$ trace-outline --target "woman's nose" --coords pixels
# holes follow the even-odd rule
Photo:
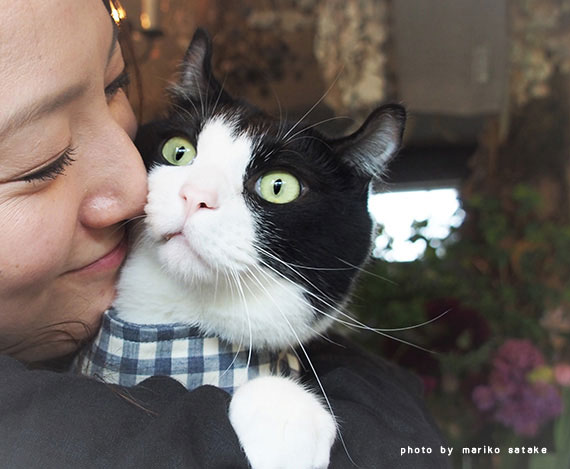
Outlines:
[[[92,175],[88,179],[80,215],[80,220],[83,225],[89,228],[102,229],[132,218],[142,214],[146,199],[147,190],[146,173],[143,162],[138,152],[124,126],[115,121],[115,125],[107,126],[106,136],[98,136],[98,145],[94,148],[89,156],[83,159],[87,161],[90,167],[85,169]]]

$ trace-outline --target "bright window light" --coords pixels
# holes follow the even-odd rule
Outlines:
[[[427,221],[427,226],[420,231],[430,241],[430,245],[436,249],[438,254],[443,254],[440,240],[448,236],[452,227],[458,227],[462,223],[465,214],[460,207],[457,190],[453,188],[416,191],[406,191],[371,195],[369,202],[369,208],[377,223],[384,227],[383,233],[376,238],[373,256],[392,262],[407,262],[415,260],[422,256],[426,248],[426,242],[422,239],[412,242],[408,240],[414,233],[412,226],[413,222]],[[391,247],[387,246],[392,239]]]

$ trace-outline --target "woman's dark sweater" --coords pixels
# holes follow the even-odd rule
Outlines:
[[[109,385],[87,377],[50,371],[32,370],[12,358],[0,356],[0,467],[9,469],[60,468],[217,468],[249,468],[227,415],[230,396],[218,388],[203,386],[190,392],[171,378],[153,377],[131,388]],[[442,469],[451,466],[448,457],[440,455],[440,449],[445,443],[423,404],[420,384],[417,378],[385,361],[361,351],[352,343],[336,337],[337,346],[323,341],[312,344],[308,351],[332,405],[348,452],[359,468],[419,469],[426,468]],[[330,469],[355,467],[348,457],[338,437],[331,454]],[[408,453],[409,449],[431,448],[433,454],[401,454],[403,449]],[[306,371],[303,379],[314,384],[311,371]]]

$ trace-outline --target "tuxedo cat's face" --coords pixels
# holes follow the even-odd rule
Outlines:
[[[163,270],[179,282],[210,291],[206,286],[238,278],[243,282],[234,282],[236,302],[249,297],[246,314],[255,314],[256,308],[265,311],[267,322],[275,322],[281,317],[271,318],[271,308],[300,309],[292,314],[302,316],[305,329],[320,330],[316,324],[331,315],[347,296],[358,268],[369,256],[372,224],[367,208],[370,181],[381,173],[386,163],[399,147],[405,116],[404,109],[395,105],[378,108],[355,134],[339,139],[328,139],[312,128],[280,122],[229,96],[211,75],[209,39],[198,30],[186,54],[181,81],[174,87],[172,108],[168,118],[141,128],[137,142],[149,171],[149,194],[146,209],[146,236],[156,249]],[[273,297],[274,304],[254,305],[274,283],[280,283],[292,296]],[[260,285],[256,295],[251,285]]]
[[[173,153],[174,166],[160,165],[150,170],[148,203],[146,209],[148,231],[156,242],[159,255],[166,269],[176,276],[190,282],[214,282],[217,276],[243,271],[256,262],[256,252],[254,248],[256,237],[256,215],[247,204],[244,188],[244,180],[253,149],[251,139],[244,135],[239,136],[234,134],[232,122],[222,115],[204,120],[195,136],[188,128],[174,126],[168,129],[161,140],[165,142],[160,155]],[[183,155],[180,162],[176,161],[176,152]]]

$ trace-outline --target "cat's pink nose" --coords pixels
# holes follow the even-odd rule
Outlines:
[[[186,208],[186,214],[188,218],[201,209],[214,209],[218,208],[218,195],[217,190],[197,187],[186,183],[180,190],[180,196],[184,201]]]

